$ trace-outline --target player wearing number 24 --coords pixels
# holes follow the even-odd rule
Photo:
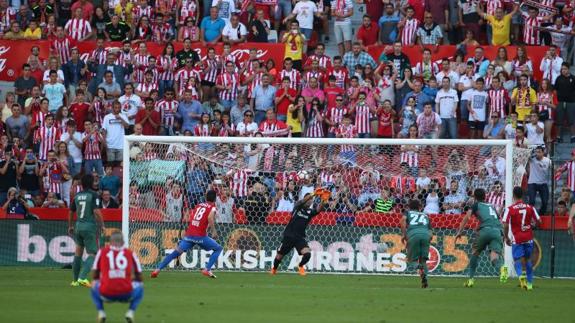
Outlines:
[[[191,212],[192,217],[190,220],[188,228],[183,239],[180,240],[176,248],[172,253],[165,257],[155,270],[151,274],[152,279],[158,277],[160,271],[164,268],[173,260],[177,258],[183,253],[193,248],[196,244],[202,249],[208,251],[213,251],[205,267],[202,271],[202,275],[212,278],[216,278],[211,269],[221,253],[223,249],[216,241],[207,235],[208,229],[212,238],[217,238],[217,234],[215,224],[216,206],[215,208],[216,193],[213,189],[206,192],[206,202],[198,204]]]
[[[90,287],[90,283],[86,277],[91,269],[97,251],[99,247],[99,236],[105,229],[101,211],[101,200],[92,189],[94,180],[93,175],[89,174],[82,177],[81,181],[82,191],[76,195],[70,207],[68,231],[69,235],[73,236],[76,243],[76,249],[72,267],[73,269],[73,281],[70,285],[74,287],[81,285],[86,287]],[[85,249],[88,256],[82,265],[82,258]],[[74,214],[78,216],[74,227]]]

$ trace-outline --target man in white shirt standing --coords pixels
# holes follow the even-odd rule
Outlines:
[[[565,26],[563,20],[563,16],[559,15],[555,18],[555,24],[547,28],[551,37],[552,45],[555,45],[560,51],[562,58],[566,60],[568,53],[568,48],[572,38],[575,33],[575,26]]]
[[[314,16],[321,18],[322,13],[318,9],[314,1],[307,0],[301,0],[295,4],[294,8],[291,14],[286,17],[283,22],[285,24],[295,17],[299,23],[300,29],[308,42],[311,38],[313,30],[313,26]]]
[[[235,1],[233,0],[213,0],[211,5],[212,7],[216,7],[218,10],[218,17],[224,20],[226,24],[226,25],[230,23],[230,19],[233,13],[237,12],[237,10],[235,6]]]
[[[127,131],[128,134],[132,134],[135,123],[136,114],[138,113],[139,109],[143,106],[142,101],[140,97],[134,93],[134,88],[133,84],[129,83],[124,86],[124,94],[118,100],[121,105],[121,110],[122,114],[126,116],[129,124]]]
[[[536,113],[532,113],[530,116],[530,123],[526,123],[525,128],[528,140],[529,140],[529,148],[534,148],[540,146],[545,146],[544,135],[544,123],[539,120],[539,115]]]
[[[247,30],[244,24],[239,21],[239,16],[235,13],[230,17],[230,22],[223,28],[222,33],[222,37],[223,41],[231,44],[235,44],[239,43],[246,42]]]
[[[457,124],[456,113],[458,101],[458,96],[456,91],[451,86],[451,81],[450,77],[446,76],[441,79],[442,87],[438,92],[435,100],[438,113],[442,121],[441,125],[440,138],[457,139]]]
[[[540,65],[540,71],[543,72],[543,78],[549,79],[554,86],[556,78],[561,74],[561,68],[563,61],[563,59],[557,55],[557,45],[551,45],[546,54]]]
[[[505,165],[506,163],[504,158],[500,157],[498,149],[492,148],[491,153],[491,157],[484,162],[484,166],[487,171],[489,176],[495,180],[505,181]]]
[[[243,136],[250,137],[254,135],[258,130],[259,129],[258,124],[253,121],[254,119],[254,112],[250,110],[244,112],[244,120],[238,123],[236,130],[238,136]]]
[[[114,101],[112,107],[112,112],[105,116],[102,123],[102,128],[106,141],[108,163],[120,164],[123,158],[123,149],[125,130],[129,125],[126,115],[121,113],[122,105],[118,101]]]
[[[468,95],[469,97],[469,104],[468,108],[469,112],[469,123],[470,129],[471,139],[478,139],[482,138],[483,131],[486,123],[487,115],[488,93],[484,89],[484,79],[481,77],[475,81],[475,88],[470,91]]]
[[[83,155],[82,151],[83,143],[83,138],[82,134],[76,131],[77,127],[76,122],[72,119],[67,121],[66,126],[66,132],[62,133],[60,140],[66,143],[68,147],[68,151],[74,162],[73,165],[67,165],[71,176],[75,176],[81,172],[82,168]]]
[[[549,193],[548,182],[550,178],[550,174],[551,160],[544,156],[544,151],[543,147],[537,147],[535,150],[535,156],[530,159],[529,166],[528,192],[530,205],[535,206],[536,195],[539,193],[541,200],[541,207],[538,212],[541,214],[546,214],[547,203],[549,199]]]
[[[451,83],[451,87],[455,89],[457,86],[459,82],[459,74],[451,69],[450,66],[450,62],[448,58],[443,58],[442,60],[441,67],[441,71],[435,75],[437,81],[441,81],[445,77],[449,77]]]

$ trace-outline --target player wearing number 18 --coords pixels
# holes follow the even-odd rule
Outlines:
[[[205,267],[202,271],[202,275],[212,278],[217,278],[210,270],[215,263],[222,251],[222,247],[214,240],[207,235],[207,231],[210,230],[210,235],[214,238],[218,237],[215,227],[215,219],[216,209],[215,205],[216,197],[216,193],[213,189],[206,192],[206,202],[198,204],[190,213],[192,217],[184,238],[180,240],[176,248],[172,253],[165,257],[155,270],[151,274],[151,278],[156,278],[162,269],[166,267],[171,261],[177,258],[183,253],[191,249],[197,244],[201,249],[213,251]]]
[[[469,278],[464,285],[466,287],[473,287],[474,283],[474,278],[480,254],[484,250],[489,246],[491,264],[500,270],[500,282],[504,284],[507,280],[508,272],[507,266],[503,266],[503,243],[502,226],[496,211],[492,205],[485,202],[485,189],[475,189],[474,194],[475,202],[467,212],[461,223],[456,236],[456,241],[460,239],[463,231],[471,216],[475,216],[480,221],[479,229],[472,248],[472,254],[470,260],[470,265]]]
[[[429,255],[430,242],[432,238],[431,225],[427,214],[419,211],[421,210],[421,204],[419,200],[413,199],[409,201],[409,211],[405,212],[404,216],[401,220],[401,228],[403,236],[402,241],[407,247],[407,257],[410,264],[416,263],[421,279],[421,284],[422,288],[428,288],[428,282],[427,277],[428,271],[427,262]]]
[[[75,195],[74,199],[70,206],[68,233],[73,236],[76,243],[76,248],[72,266],[73,270],[73,281],[70,285],[75,287],[80,285],[90,287],[90,283],[87,278],[87,276],[92,266],[97,251],[99,247],[99,233],[104,232],[104,224],[102,216],[100,212],[101,206],[101,200],[92,189],[94,180],[92,174],[82,176],[81,182],[83,190]],[[82,265],[82,256],[85,249],[88,256]],[[77,220],[74,227],[73,218],[76,212]]]

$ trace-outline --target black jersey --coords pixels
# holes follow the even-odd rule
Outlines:
[[[294,238],[305,238],[305,231],[309,222],[318,214],[317,210],[314,208],[305,207],[302,199],[296,203],[292,212],[292,216],[289,222],[284,231],[284,236]]]

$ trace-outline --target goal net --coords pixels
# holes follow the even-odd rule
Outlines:
[[[430,140],[342,139],[214,137],[161,137],[127,136],[124,157],[123,232],[145,268],[153,268],[167,254],[171,252],[187,227],[190,210],[198,203],[203,202],[206,189],[217,190],[217,241],[225,248],[214,267],[218,270],[243,271],[266,271],[270,269],[295,202],[316,188],[322,187],[332,192],[327,208],[312,220],[307,230],[307,239],[313,255],[306,268],[313,272],[368,273],[409,273],[399,227],[401,217],[410,199],[419,199],[430,217],[434,232],[428,265],[431,273],[438,275],[466,274],[476,221],[471,221],[466,230],[466,236],[456,242],[455,235],[464,211],[472,202],[471,194],[475,188],[485,188],[488,199],[499,211],[510,202],[512,187],[520,184],[530,151],[512,148],[511,140]],[[195,248],[171,263],[169,267],[178,270],[201,269],[209,256],[208,252]],[[477,273],[481,275],[498,275],[485,254],[481,257]],[[300,257],[292,251],[284,260],[281,270],[296,268]]]

